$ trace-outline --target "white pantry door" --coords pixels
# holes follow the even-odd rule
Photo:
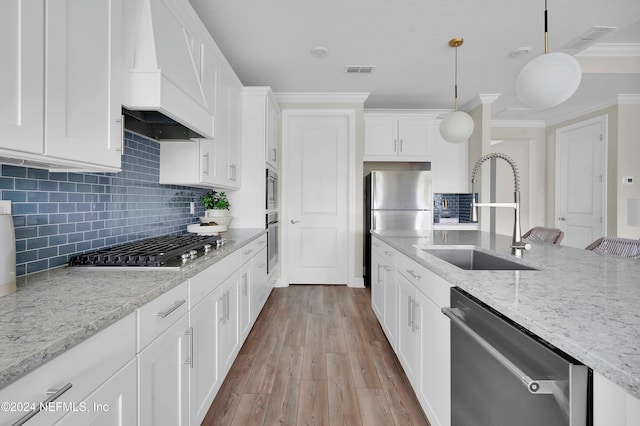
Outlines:
[[[605,234],[606,176],[606,115],[570,126],[558,129],[556,133],[556,226],[566,232],[562,244],[571,247],[584,248]]]
[[[290,115],[285,123],[287,136],[284,161],[285,175],[283,185],[285,193],[285,212],[286,242],[288,282],[292,284],[347,284],[349,251],[348,236],[349,177],[348,173],[350,126],[350,116],[327,112],[319,112],[318,114]]]

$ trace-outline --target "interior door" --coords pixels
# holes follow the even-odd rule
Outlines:
[[[287,140],[284,164],[286,177],[283,186],[286,192],[285,215],[287,250],[287,270],[289,283],[338,284],[347,284],[348,280],[348,171],[350,120],[349,116],[336,113],[317,113],[319,114],[292,115],[287,121]]]
[[[556,130],[556,226],[565,232],[563,244],[571,247],[584,248],[592,242],[605,235],[606,141],[606,116],[601,117]]]

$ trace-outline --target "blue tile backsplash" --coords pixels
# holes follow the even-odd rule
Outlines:
[[[0,177],[0,192],[2,200],[11,200],[16,240],[16,271],[18,276],[64,265],[73,254],[154,236],[170,234],[178,235],[186,233],[187,224],[198,222],[198,217],[204,214],[199,197],[207,190],[193,187],[159,184],[159,142],[125,131],[125,153],[122,158],[122,171],[118,173],[62,173],[32,168],[9,165],[3,165]],[[189,213],[190,201],[195,201],[196,210],[194,216]]]
[[[443,200],[447,199],[451,218],[459,218],[459,223],[471,223],[471,203],[472,197],[470,193],[461,193],[457,194],[453,193],[449,193],[445,194],[441,193],[434,193],[434,223],[440,223],[440,215],[442,211],[442,206]]]

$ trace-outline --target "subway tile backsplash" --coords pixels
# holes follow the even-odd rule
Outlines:
[[[442,205],[444,200],[447,199],[451,218],[459,218],[459,223],[471,223],[471,203],[472,197],[470,193],[434,193],[434,223],[440,223],[440,215],[442,211]]]
[[[207,190],[193,187],[159,184],[159,142],[125,131],[125,153],[122,158],[122,171],[118,173],[60,173],[39,169],[1,164],[0,191],[2,200],[11,200],[16,242],[17,275],[22,275],[64,265],[73,254],[154,236],[170,234],[178,235],[186,233],[186,225],[197,222],[204,212],[199,197]],[[196,210],[194,216],[189,213],[190,201],[195,202]]]

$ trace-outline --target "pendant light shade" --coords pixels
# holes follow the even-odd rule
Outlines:
[[[547,108],[559,105],[569,99],[576,91],[581,81],[581,66],[575,58],[567,54],[558,52],[544,54],[535,58],[523,67],[516,81],[516,92],[519,99],[526,105],[533,108]]]
[[[548,108],[556,106],[564,102],[572,96],[578,88],[581,81],[582,74],[580,65],[576,59],[570,55],[560,52],[548,53],[548,29],[547,4],[545,0],[545,10],[544,14],[545,28],[545,53],[535,58],[523,67],[516,80],[516,93],[521,102],[532,108]]]
[[[457,77],[457,48],[463,44],[463,38],[454,38],[449,41],[449,46],[456,48],[455,61],[455,92],[454,111],[446,115],[442,120],[439,127],[440,133],[444,140],[451,143],[463,143],[470,137],[474,129],[474,122],[470,115],[462,111],[458,111]]]
[[[440,134],[445,140],[451,143],[462,143],[468,140],[474,129],[474,122],[470,115],[463,111],[453,111],[445,116],[440,123]]]

